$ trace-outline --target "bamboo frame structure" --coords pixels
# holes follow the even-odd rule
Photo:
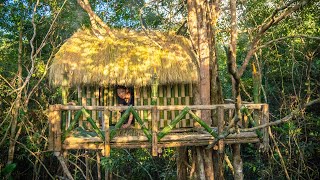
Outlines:
[[[191,146],[198,146],[207,145],[213,142],[223,130],[226,123],[225,117],[235,106],[231,104],[220,104],[218,105],[195,105],[183,106],[179,105],[161,106],[157,105],[137,106],[85,106],[63,105],[53,105],[49,107],[49,123],[50,127],[49,140],[49,150],[54,151],[60,151],[63,149],[99,149],[103,150],[102,156],[110,156],[110,148],[152,148],[152,155],[156,156],[159,148],[168,147]],[[268,142],[268,133],[266,128],[261,131],[262,135],[253,132],[242,132],[238,134],[231,134],[225,140],[220,140],[216,147],[221,154],[224,150],[224,144],[245,143],[254,143],[263,142],[265,146]],[[76,137],[71,132],[82,116],[92,125],[87,130],[97,135],[88,137]],[[201,111],[204,110],[216,110],[218,121],[218,127],[210,127],[196,115],[193,111]],[[121,126],[131,112],[139,124],[133,130],[140,133],[131,135],[129,134],[120,135],[116,132],[121,131]],[[259,113],[261,118],[259,122],[264,123],[268,122],[268,104],[246,104],[245,108],[250,111]],[[163,111],[180,111],[171,122],[170,124],[163,128],[159,127],[159,115]],[[62,133],[61,126],[61,115],[63,111],[71,111],[75,114],[67,130]],[[175,126],[187,115],[201,125],[193,128],[184,128],[180,126]],[[117,123],[113,129],[110,125],[109,116],[110,112],[127,110]],[[152,116],[151,126],[146,127],[138,112],[142,110],[150,111]],[[97,114],[101,112],[103,115],[103,120],[98,122],[99,117]],[[96,112],[91,114],[87,111]],[[263,139],[258,139],[260,135]],[[248,115],[245,111],[244,115]],[[96,116],[91,115],[96,113]]]

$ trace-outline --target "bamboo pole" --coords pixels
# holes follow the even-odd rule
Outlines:
[[[136,111],[136,109],[135,111],[131,105],[129,109],[133,116],[137,121],[139,123],[142,130],[146,136],[149,140],[150,141],[152,141],[152,134],[150,134],[150,133],[142,120],[139,115]]]
[[[131,108],[133,106],[130,106],[121,117],[117,123],[116,124],[114,129],[110,131],[110,139],[112,140],[115,135],[117,130],[121,127],[124,122],[129,117]]]
[[[77,92],[78,104],[81,105],[82,101],[81,103],[82,99],[81,96],[82,98],[82,90],[80,85],[78,85],[77,88]]]
[[[91,88],[92,87],[88,86],[86,88],[86,97],[87,105],[94,106],[96,106],[92,104],[92,100],[91,97],[92,95]],[[92,126],[89,125],[88,121],[85,121],[84,126],[85,124],[85,127],[89,129],[90,131],[92,127]],[[92,118],[92,111],[95,111],[93,110],[87,110],[90,111],[86,113],[89,113]],[[87,116],[84,115],[84,120],[87,120]]]
[[[157,156],[158,154],[158,146],[157,148],[158,140],[157,136],[158,130],[158,124],[157,117],[158,111],[156,107],[156,105],[152,110],[152,156]]]
[[[171,105],[179,105],[178,98],[179,93],[179,89],[177,84],[175,84],[172,89],[173,91],[172,96],[173,94],[172,100],[173,98],[173,104]],[[171,117],[175,118],[179,113],[179,111],[175,110],[177,111],[172,111],[173,116]],[[178,128],[182,125],[180,125],[182,120],[180,121],[176,124],[176,128]]]
[[[96,125],[94,121],[91,117],[89,113],[83,108],[81,111],[82,111],[83,115],[84,116],[85,116],[87,120],[91,125],[91,126],[98,136],[103,140],[105,139],[105,137],[103,133],[101,131]]]
[[[74,127],[79,120],[82,114],[82,111],[78,111],[75,116],[74,120],[72,121],[71,121],[70,125],[63,135],[62,138],[64,142],[65,139],[74,128]]]
[[[157,148],[158,140],[157,136],[158,130],[158,123],[157,119],[158,115],[157,105],[158,91],[158,83],[159,85],[158,78],[156,72],[154,72],[154,74],[152,78],[152,86],[151,91],[152,89],[151,95],[152,93],[152,98],[151,105],[155,106],[151,109],[152,117],[152,156],[157,156],[158,154],[158,146]]]
[[[100,105],[107,106],[108,106],[107,101],[108,100],[110,99],[107,99],[108,95],[108,91],[107,88],[102,88],[103,90],[102,97],[103,95],[103,104]]]
[[[61,85],[62,104],[66,105],[68,101],[68,79],[66,71],[63,75],[62,86]],[[61,112],[62,121],[61,126],[64,131],[66,129],[67,113],[65,111],[61,111]]]
[[[62,143],[64,139],[63,137],[65,133],[64,132],[66,131],[70,124],[71,112],[71,110],[66,110],[68,111],[60,111],[61,115],[61,125],[60,129],[62,132],[62,138],[61,138],[61,134],[59,139],[61,140],[62,139]],[[63,74],[62,89],[62,104],[66,105],[68,102],[68,80],[67,73],[65,73]],[[63,150],[62,156],[66,159],[68,158],[68,152],[67,150]],[[68,161],[66,161],[66,166],[68,166]],[[62,151],[62,148],[61,149]]]
[[[92,106],[97,106],[97,101],[98,101],[96,97],[97,92],[97,88],[94,88],[94,92],[92,93],[93,95],[91,96],[91,100]],[[98,112],[97,114],[97,110],[93,110],[91,114],[92,114],[91,118],[93,119],[95,124],[96,124],[97,127],[99,127],[99,122],[97,116]],[[99,98],[99,95],[98,96]]]
[[[67,73],[65,73],[63,74],[62,87],[62,104],[67,104],[68,100],[67,101],[68,91],[68,80]]]
[[[260,87],[261,87],[260,73],[257,71],[255,66],[254,63],[252,63],[253,73],[252,72],[253,78],[253,89],[254,99],[254,103],[260,103],[261,101],[260,93],[261,91]]]
[[[109,113],[106,109],[104,112],[104,127],[105,133],[104,148],[104,156],[106,157],[110,157],[110,133],[109,124],[108,113]]]
[[[217,138],[218,136],[217,132],[216,132],[212,129],[201,119],[195,114],[191,111],[189,111],[189,113],[192,117],[192,118],[198,122],[201,126],[205,128],[206,131],[210,133],[213,137]]]
[[[160,140],[162,138],[172,130],[179,121],[181,121],[181,119],[185,117],[185,115],[191,110],[187,107],[185,107],[179,115],[167,126],[158,134],[158,140]]]
[[[241,109],[241,110],[243,114],[245,114],[248,118],[250,126],[251,125],[254,127],[258,126],[257,125],[256,123],[250,114],[248,108],[244,107]],[[255,131],[257,134],[260,140],[261,139],[263,138],[263,135],[259,129]]]
[[[87,87],[83,86],[81,88],[81,106],[78,106],[81,108],[77,109],[80,110],[83,108],[81,107],[88,106],[86,96],[86,88]],[[79,127],[83,127],[84,121],[85,121],[85,117],[83,115],[82,119],[79,119]]]

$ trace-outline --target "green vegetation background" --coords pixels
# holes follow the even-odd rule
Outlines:
[[[52,153],[46,151],[48,131],[47,111],[48,105],[61,102],[61,89],[49,87],[48,70],[52,56],[66,39],[72,35],[78,28],[90,26],[88,16],[75,1],[41,1],[33,16],[35,1],[25,0],[0,0],[0,133],[0,179],[11,173],[10,179],[50,179],[50,174],[54,177],[62,176],[62,170]],[[251,60],[261,69],[262,84],[263,88],[261,95],[262,102],[270,103],[270,121],[282,118],[306,100],[319,98],[320,90],[320,51],[319,40],[320,10],[319,1],[311,1],[308,5],[296,12],[273,28],[262,38],[260,45],[275,40],[259,50]],[[259,151],[257,146],[253,144],[244,144],[242,150],[245,179],[285,179],[283,166],[287,167],[291,179],[319,179],[320,145],[320,105],[316,103],[287,123],[272,127],[272,131],[275,141],[271,141],[271,150],[265,153]],[[113,171],[121,179],[176,179],[175,149],[165,149],[160,157],[152,158],[148,150],[112,150],[112,158],[102,158],[102,167]],[[176,31],[183,35],[188,37],[188,32],[184,22],[186,18],[186,4],[182,1],[175,1],[165,0],[160,2],[155,1],[144,8],[142,16],[142,22],[147,28],[162,31]],[[260,24],[273,12],[274,8],[282,5],[282,1],[251,0],[238,2],[239,19],[238,52],[237,57],[239,65],[246,54],[248,44],[256,32],[252,30]],[[144,5],[144,0],[116,0],[105,1],[100,0],[92,2],[93,8],[108,25],[114,28],[120,28],[124,27],[141,30],[139,11]],[[224,13],[218,24],[219,33],[217,37],[220,80],[223,87],[224,98],[231,98],[231,87],[230,76],[227,71],[225,47],[228,43],[229,15]],[[6,166],[10,139],[10,128],[13,116],[12,106],[18,97],[17,93],[21,91],[21,105],[17,112],[18,115],[16,145],[13,164]],[[246,101],[253,101],[252,69],[248,68],[242,80],[242,98]],[[25,86],[20,90],[18,73],[19,41],[22,46],[21,53],[22,80],[26,81],[32,66],[31,60],[34,59],[34,70]],[[79,156],[71,155],[70,161],[83,160],[82,151],[74,151]],[[233,179],[230,169],[226,166],[226,179]],[[82,180],[81,172],[76,170],[72,173]],[[231,150],[227,147],[226,154],[232,159]],[[42,48],[34,55],[31,44],[36,49]],[[281,157],[276,148],[280,151],[285,164],[281,164]],[[275,39],[291,36],[280,41]],[[61,9],[60,15],[54,19]],[[32,25],[33,20],[36,28]],[[92,174],[96,172],[94,168]]]

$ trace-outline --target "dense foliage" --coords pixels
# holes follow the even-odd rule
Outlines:
[[[75,1],[54,0],[50,1],[12,0],[0,0],[0,137],[0,179],[4,177],[16,179],[47,179],[62,176],[62,170],[52,153],[46,151],[48,144],[47,139],[48,133],[47,110],[49,104],[60,103],[61,99],[61,89],[56,89],[49,86],[47,74],[53,56],[61,44],[79,28],[83,26],[91,26],[87,15]],[[261,94],[262,101],[270,105],[270,121],[274,121],[282,118],[303,104],[320,97],[320,1],[310,1],[308,4],[271,28],[262,38],[257,51],[251,60],[261,74],[262,87]],[[320,103],[308,107],[305,111],[295,114],[293,119],[286,123],[271,127],[270,150],[267,152],[259,152],[259,148],[252,144],[243,145],[242,152],[244,164],[245,179],[285,179],[287,173],[291,179],[316,179],[320,177],[318,164],[320,155]],[[178,0],[150,1],[101,0],[92,2],[93,10],[112,28],[130,28],[138,30],[145,28],[163,31],[175,31],[188,37],[185,21],[187,10],[185,2]],[[149,150],[114,150],[111,157],[102,159],[103,168],[111,170],[121,179],[176,179],[175,154],[175,149],[165,149],[160,158],[151,158]],[[256,28],[277,9],[290,1],[247,0],[238,2],[239,31],[237,49],[237,58],[241,64],[249,48],[249,43],[256,34]],[[228,4],[222,4],[223,11],[218,21],[217,34],[219,69],[219,73],[223,88],[224,98],[231,98],[231,82],[227,67],[227,56],[225,50],[229,40],[229,19]],[[253,102],[252,68],[247,68],[242,79],[241,91],[243,100]],[[69,156],[70,162],[83,160],[84,152],[78,151]],[[16,141],[13,161],[8,165],[9,145]],[[70,163],[76,169],[73,173],[80,179],[84,177],[74,164]],[[226,164],[226,178],[233,178],[230,169]],[[232,155],[227,148],[227,155],[232,159]]]

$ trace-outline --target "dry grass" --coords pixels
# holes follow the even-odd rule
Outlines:
[[[98,38],[93,34],[91,30],[85,29],[81,29],[72,36],[60,49],[55,56],[50,72],[50,81],[53,86],[61,86],[63,78],[63,74],[66,73],[68,80],[70,86],[81,85],[98,85],[102,86],[115,85],[128,85],[141,86],[150,85],[152,73],[156,70],[159,77],[159,84],[193,83],[198,81],[198,74],[195,62],[195,57],[187,40],[183,37],[172,34],[154,33],[148,37],[142,32],[136,32],[125,30],[114,30],[115,38],[105,36],[102,38]],[[162,47],[160,47],[149,38],[150,37]]]

